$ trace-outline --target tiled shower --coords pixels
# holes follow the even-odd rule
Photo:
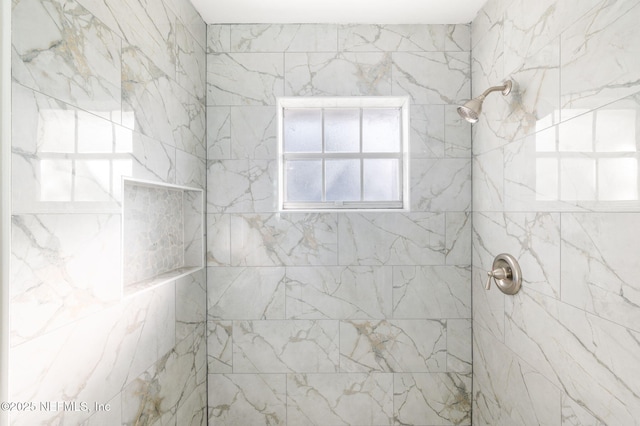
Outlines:
[[[640,340],[636,251],[640,248],[638,168],[640,44],[640,3],[635,0],[489,0],[471,24],[448,25],[301,24],[206,25],[187,0],[13,0],[12,5],[12,181],[10,303],[9,400],[37,404],[34,411],[10,412],[10,424],[345,425],[545,424],[558,425],[633,424],[640,415]],[[411,212],[399,213],[284,213],[277,211],[277,96],[408,96],[411,101]],[[522,264],[524,287],[515,297],[482,288],[494,255],[511,252]],[[512,95],[488,97],[481,120],[473,128],[456,114],[456,105],[508,78],[516,83]],[[171,249],[146,252],[127,239],[132,223],[142,239],[171,234]],[[166,278],[123,288],[124,277],[148,278],[155,273]],[[202,212],[199,191],[204,191],[204,230],[193,214]],[[128,199],[155,211],[122,209]],[[176,280],[163,273],[166,269],[187,273]],[[122,258],[133,250],[139,263]]]

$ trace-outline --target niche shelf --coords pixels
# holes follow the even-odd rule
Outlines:
[[[123,178],[122,226],[122,273],[123,295],[126,296],[146,290],[193,273],[204,267],[204,195],[201,189],[133,179]]]

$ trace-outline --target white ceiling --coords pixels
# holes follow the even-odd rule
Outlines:
[[[471,22],[487,0],[190,0],[208,24],[225,23],[348,23],[395,24],[454,24]]]

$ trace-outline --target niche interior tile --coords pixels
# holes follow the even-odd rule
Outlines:
[[[446,371],[446,326],[444,321],[434,320],[394,320],[385,321],[365,321],[353,320],[340,322],[340,370],[346,372],[429,372]]]
[[[285,70],[287,78],[285,86],[285,96],[354,96],[363,95],[376,96],[391,95],[391,57],[389,53],[347,53],[285,53]]]
[[[285,319],[285,269],[281,267],[252,268],[240,267],[227,268],[219,267],[210,269],[207,277],[208,285],[207,297],[208,303],[208,316],[209,320],[236,319],[253,319],[257,320],[272,319]]]
[[[120,298],[120,215],[111,215],[55,214],[51,215],[21,215],[12,217],[11,291],[12,297],[11,321],[12,327],[11,339],[14,346],[79,319],[89,314],[103,309]]]
[[[337,26],[330,24],[253,24],[249,25],[232,25],[231,30],[231,51],[236,52],[318,52],[335,51],[337,47]]]
[[[340,247],[339,262],[343,265],[408,265],[412,264],[435,265],[444,264],[444,245],[445,215],[436,213],[416,213],[402,214],[398,213],[362,214],[340,214],[339,223],[339,234],[338,238]]]
[[[469,269],[455,266],[398,266],[393,268],[393,318],[429,318],[433,319],[446,318],[471,318],[471,293],[470,288],[471,274]]]
[[[211,105],[275,105],[276,97],[284,95],[284,78],[283,53],[214,53],[207,55],[207,102]]]
[[[575,115],[575,110],[597,108],[636,92],[640,65],[637,60],[640,43],[640,35],[637,29],[637,23],[640,16],[640,4],[632,1],[619,1],[607,0],[600,3],[562,33],[561,42],[561,100],[563,120]],[[585,73],[586,68],[591,72]]]
[[[288,267],[286,271],[287,319],[315,319],[386,318],[391,315],[391,279],[392,271],[391,267],[371,267],[367,266],[335,267]]]
[[[636,262],[629,261],[629,254],[637,252],[640,247],[640,234],[636,225],[640,217],[637,213],[564,213],[562,218],[561,270],[562,286],[562,301],[640,332],[640,308],[640,287],[637,280],[640,268]]]
[[[210,374],[208,382],[208,407],[209,413],[208,418],[210,423],[224,425],[252,424],[287,425],[287,380],[285,374]]]
[[[465,425],[471,425],[471,377],[452,373],[418,373],[408,374],[395,374],[393,380],[394,417],[397,423],[404,424],[419,424],[442,425],[448,424]]]
[[[287,420],[289,424],[305,424],[309,422],[313,424],[365,424],[388,425],[393,424],[393,374],[377,373],[370,374],[356,373],[354,374],[287,374]]]
[[[87,10],[74,1],[68,2],[54,0],[45,2],[40,2],[29,0],[21,0],[12,3],[12,76],[14,80],[26,86],[101,116],[120,122],[119,113],[112,116],[112,112],[119,111],[121,100],[120,88],[121,40]]]
[[[233,369],[235,373],[285,373],[289,372],[314,373],[334,373],[338,371],[339,357],[339,332],[338,321],[319,320],[315,321],[305,320],[286,321],[278,320],[269,321],[233,321]]]
[[[355,24],[353,25],[340,25],[339,30],[339,51],[360,51],[364,52],[381,51],[444,51],[444,43],[445,25],[381,25]]]
[[[392,91],[393,95],[407,95],[411,97],[413,102],[420,104],[447,104],[464,102],[469,99],[471,91],[470,80],[469,52],[398,52],[393,54],[393,74]]]
[[[337,258],[337,215],[330,213],[323,214],[288,213],[279,214],[231,215],[231,235],[232,265],[237,266],[274,266],[303,264],[314,265],[327,265],[336,264]]]

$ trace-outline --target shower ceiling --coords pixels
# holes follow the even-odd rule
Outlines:
[[[210,24],[231,23],[364,23],[387,24],[446,24],[467,23],[474,19],[479,9],[485,4],[487,0],[191,0],[205,21]]]

